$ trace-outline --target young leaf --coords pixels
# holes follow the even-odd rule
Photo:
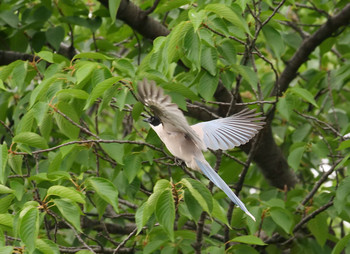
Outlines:
[[[39,213],[37,208],[35,207],[30,207],[20,219],[20,227],[19,234],[21,238],[21,240],[25,243],[27,250],[28,248],[29,253],[33,252],[35,248],[35,243],[38,236],[39,230]]]
[[[167,233],[172,241],[174,241],[174,231],[175,209],[174,200],[173,198],[171,189],[166,189],[166,190],[162,192],[157,201],[155,213],[160,224],[164,229]]]
[[[85,204],[85,201],[81,193],[71,188],[70,188],[63,186],[54,185],[49,188],[47,192],[47,196],[51,196],[53,195],[58,196],[62,198],[66,198],[79,203]]]
[[[118,212],[118,191],[112,182],[111,182],[107,179],[99,177],[92,177],[88,179],[88,183],[96,192],[99,196],[113,207],[116,212]]]
[[[34,147],[43,149],[47,149],[48,147],[46,140],[42,137],[35,133],[31,132],[23,132],[21,133],[20,133],[13,138],[13,142],[24,144]]]

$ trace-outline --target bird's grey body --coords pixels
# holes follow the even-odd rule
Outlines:
[[[208,149],[219,150],[217,149],[226,150],[247,143],[251,138],[257,134],[264,124],[264,122],[257,122],[257,120],[263,120],[263,117],[255,117],[259,115],[252,110],[244,110],[232,116],[228,117],[200,123],[190,126],[183,114],[179,109],[176,104],[172,103],[170,97],[164,94],[162,88],[156,86],[154,81],[143,80],[138,85],[139,100],[151,109],[155,115],[147,120],[150,125],[160,138],[167,148],[174,156],[183,160],[189,168],[200,171],[205,175],[218,187],[224,191],[229,198],[251,217],[255,220],[245,206],[209,164],[205,159],[202,152]]]

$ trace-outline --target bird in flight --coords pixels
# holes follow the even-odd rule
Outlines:
[[[255,110],[244,109],[240,112],[228,117],[200,123],[190,126],[182,112],[176,104],[172,103],[170,96],[166,95],[161,87],[157,86],[155,82],[145,80],[138,82],[138,91],[139,99],[142,103],[150,108],[154,115],[145,120],[157,134],[172,155],[184,161],[187,166],[192,169],[201,172],[215,184],[219,188],[226,193],[226,195],[248,215],[255,221],[254,217],[247,209],[244,204],[233,192],[230,188],[205,159],[202,151],[206,151],[208,148],[214,150],[227,150],[246,143],[257,134],[259,130],[263,128],[265,117],[257,117],[261,113],[255,113]]]

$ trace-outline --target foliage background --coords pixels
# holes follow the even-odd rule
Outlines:
[[[350,181],[348,174],[349,142],[350,84],[350,30],[350,4],[346,1],[228,1],[195,1],[183,0],[169,1],[85,0],[24,1],[2,0],[0,9],[0,252],[53,253],[97,252],[104,253],[231,253],[349,253]],[[251,143],[231,151],[207,153],[207,158],[226,182],[230,184],[256,218],[256,223],[248,218],[204,177],[176,164],[153,131],[142,121],[143,107],[135,98],[136,82],[146,77],[158,82],[186,114],[191,123],[227,116],[246,107],[257,108],[266,116],[267,125]]]

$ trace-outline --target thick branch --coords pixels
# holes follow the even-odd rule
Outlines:
[[[165,36],[169,34],[169,30],[159,22],[149,16],[147,16],[147,12],[142,10],[137,6],[128,0],[122,0],[119,7],[117,14],[117,18],[123,21],[139,33],[145,37],[153,40],[159,36]],[[107,8],[108,8],[108,0],[98,0]]]
[[[271,94],[276,96],[277,92],[280,96],[287,89],[291,81],[297,76],[297,72],[300,66],[307,61],[309,56],[315,49],[318,46],[325,40],[330,37],[340,28],[344,26],[349,24],[350,20],[350,4],[347,4],[343,9],[343,10],[334,16],[330,17],[325,24],[320,27],[314,34],[309,37],[305,39],[299,48],[288,62],[287,66],[282,73],[278,81],[278,85]]]

